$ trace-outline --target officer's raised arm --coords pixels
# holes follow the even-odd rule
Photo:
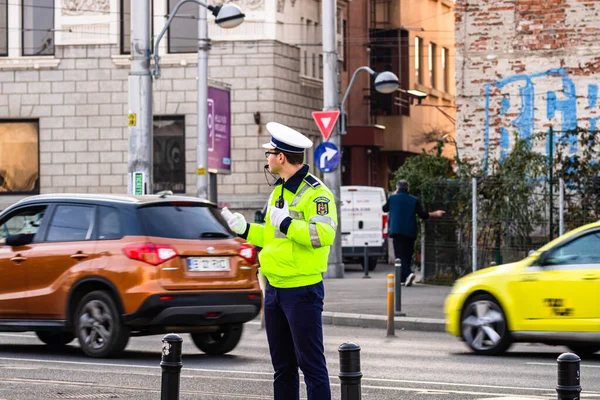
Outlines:
[[[297,219],[291,220],[287,229],[286,236],[291,240],[306,247],[318,248],[332,245],[336,234],[337,226],[337,212],[335,202],[332,193],[320,185],[314,192],[309,201],[305,202],[303,208],[304,220]]]

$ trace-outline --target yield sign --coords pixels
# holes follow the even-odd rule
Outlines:
[[[338,109],[333,111],[316,111],[312,112],[312,116],[316,123],[325,140],[328,140],[336,124],[337,119],[339,118],[340,112]]]

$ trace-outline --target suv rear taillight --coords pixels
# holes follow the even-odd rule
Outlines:
[[[175,257],[178,255],[173,247],[166,245],[160,245],[152,243],[140,243],[138,244],[131,244],[126,246],[122,249],[125,255],[129,258],[142,261],[152,265],[158,265]]]
[[[388,235],[388,215],[384,214],[382,217],[383,238],[386,239],[387,239]]]
[[[257,260],[257,252],[256,247],[249,243],[243,243],[240,248],[239,253],[240,256],[246,260],[251,264],[255,264]]]

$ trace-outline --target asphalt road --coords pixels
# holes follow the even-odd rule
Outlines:
[[[500,357],[481,357],[470,354],[462,343],[445,334],[408,331],[397,332],[397,337],[385,338],[385,331],[361,328],[326,326],[325,331],[327,356],[334,400],[340,398],[340,388],[337,374],[339,366],[337,347],[345,341],[353,341],[361,346],[362,384],[363,399],[462,399],[556,399],[556,358],[566,348],[522,344],[513,347],[507,355]],[[62,352],[50,351],[31,333],[0,333],[0,399],[21,400],[72,399],[120,399],[147,400],[160,398],[161,372],[160,366],[161,336],[133,338],[121,359],[97,360],[84,357],[75,342]],[[201,354],[196,350],[188,335],[183,335],[184,364],[181,377],[181,399],[272,399],[272,374],[265,334],[255,325],[247,325],[241,342],[231,355],[212,357]],[[600,354],[582,362],[581,379],[584,390],[582,398],[600,398]],[[303,385],[301,398],[306,398]]]

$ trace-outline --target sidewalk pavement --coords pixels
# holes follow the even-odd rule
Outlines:
[[[355,326],[386,329],[387,324],[387,275],[394,272],[394,265],[378,264],[375,271],[369,272],[370,279],[363,279],[364,273],[359,265],[347,265],[343,279],[324,279],[325,297],[323,317],[323,324],[336,325]],[[406,315],[395,317],[395,329],[400,330],[412,330],[444,332],[444,320],[443,307],[445,299],[452,287],[446,286],[428,285],[419,283],[420,277],[417,272],[416,283],[409,287],[401,286],[401,312]]]

